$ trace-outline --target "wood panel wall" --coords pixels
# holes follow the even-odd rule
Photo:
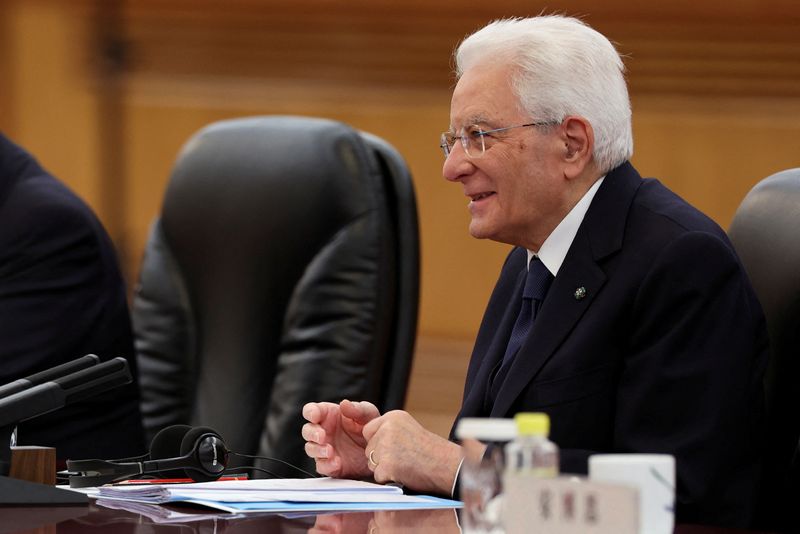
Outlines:
[[[740,199],[760,179],[774,172],[800,164],[800,6],[792,0],[687,1],[634,5],[624,0],[580,0],[548,2],[505,0],[483,3],[411,0],[304,0],[290,3],[274,0],[5,0],[0,6],[0,127],[26,146],[93,205],[115,237],[129,280],[134,281],[150,222],[157,213],[173,159],[183,143],[195,130],[212,121],[245,115],[292,114],[331,117],[386,138],[404,154],[412,170],[419,199],[422,246],[421,338],[408,407],[443,434],[457,405],[469,347],[507,247],[471,239],[467,233],[468,214],[460,188],[441,179],[442,159],[437,145],[439,132],[446,128],[452,79],[450,53],[463,36],[495,17],[535,15],[542,10],[578,15],[611,38],[625,55],[634,108],[635,163],[644,174],[655,175],[727,228]]]

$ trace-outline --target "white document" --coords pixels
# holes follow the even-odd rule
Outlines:
[[[461,506],[460,502],[423,495],[415,496],[404,495],[400,487],[352,480],[325,478],[307,479],[264,479],[184,484],[149,484],[138,486],[129,485],[100,487],[96,497],[105,503],[111,500],[155,504],[186,502],[235,513],[271,512],[369,510],[437,508],[456,508]]]
[[[98,497],[105,498],[136,500],[142,502],[167,502],[178,498],[233,502],[299,501],[306,502],[397,502],[397,496],[407,500],[409,496],[404,496],[401,488],[389,485],[381,485],[369,482],[329,478],[290,479],[262,479],[182,484],[158,484],[115,486],[104,486],[99,488]]]

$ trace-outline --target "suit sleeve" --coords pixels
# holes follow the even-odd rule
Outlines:
[[[721,511],[727,524],[739,523],[734,518],[748,508],[756,469],[758,424],[763,404],[760,381],[767,351],[761,312],[742,267],[729,244],[716,235],[702,232],[689,232],[674,240],[659,254],[638,290],[631,315],[633,319],[617,395],[614,440],[615,449],[622,452],[669,452],[676,456],[678,513],[683,521],[706,521],[699,510],[720,509],[712,503],[736,503],[739,499],[741,506]]]
[[[3,376],[18,377],[81,355],[72,353],[81,346],[81,328],[76,328],[76,321],[86,321],[88,329],[91,319],[103,314],[97,305],[98,282],[103,276],[103,265],[97,242],[85,221],[81,212],[59,202],[30,198],[31,202],[21,202],[24,198],[14,198],[21,203],[5,213],[3,223],[5,227],[0,233],[0,333]]]
[[[61,185],[42,175],[14,190],[0,213],[0,384],[91,353],[104,360],[119,356],[127,357],[134,379],[132,383],[23,422],[19,426],[19,444],[55,446],[59,458],[129,456],[141,453],[144,448],[138,404],[138,388],[124,284],[118,269],[112,245],[99,222],[84,204]]]

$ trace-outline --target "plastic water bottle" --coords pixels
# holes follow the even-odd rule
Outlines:
[[[501,515],[504,471],[505,467],[505,446],[516,437],[516,424],[512,419],[489,418],[464,418],[459,421],[456,431],[456,436],[461,442],[464,453],[464,459],[459,476],[459,498],[465,503],[461,515],[461,524],[464,534],[495,534],[502,533]],[[487,450],[480,452],[485,445]]]
[[[517,430],[517,437],[506,445],[505,450],[506,469],[508,473],[543,478],[551,478],[559,475],[559,450],[557,445],[548,439],[550,424],[549,415],[542,413],[518,413],[514,419]]]

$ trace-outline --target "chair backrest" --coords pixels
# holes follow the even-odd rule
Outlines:
[[[383,410],[403,407],[416,334],[419,287],[419,244],[415,198],[410,174],[400,155],[384,141],[331,120],[295,117],[259,117],[222,121],[208,126],[189,140],[178,157],[165,195],[161,215],[152,228],[132,308],[146,431],[150,437],[167,425],[181,423],[210,426],[221,434],[232,451],[271,456],[308,468],[312,465],[303,452],[301,407],[307,401],[371,400]],[[298,473],[264,464],[271,471],[296,477]]]
[[[762,484],[761,515],[772,528],[785,528],[789,520],[797,524],[789,499],[798,497],[798,441],[800,437],[800,388],[797,384],[800,379],[800,168],[777,173],[759,182],[746,196],[736,213],[729,232],[732,241],[743,262],[764,310],[770,339],[771,357],[765,378],[767,421],[765,432],[765,477]]]

